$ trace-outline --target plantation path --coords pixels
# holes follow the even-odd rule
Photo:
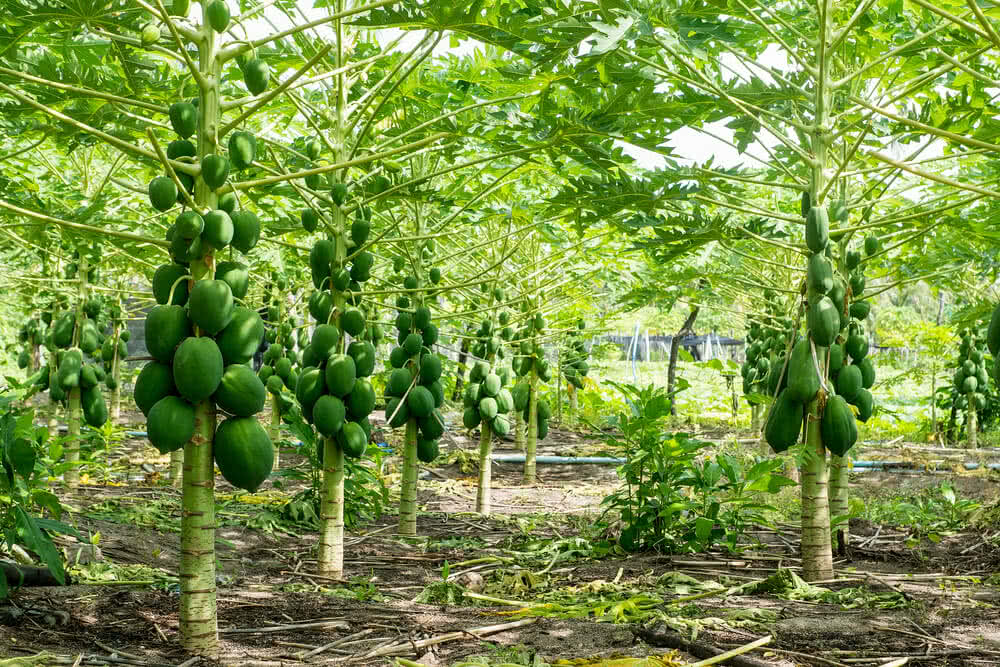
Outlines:
[[[617,551],[593,525],[602,498],[616,486],[614,467],[587,465],[540,466],[540,484],[521,486],[518,464],[498,464],[494,473],[496,514],[488,520],[469,512],[475,495],[474,441],[452,432],[438,462],[420,481],[419,539],[394,536],[395,515],[387,515],[350,533],[346,550],[347,582],[331,581],[312,575],[315,534],[280,511],[284,501],[307,485],[284,476],[284,489],[266,488],[254,496],[236,494],[219,478],[219,621],[222,632],[223,665],[262,666],[313,664],[392,665],[396,655],[427,665],[450,665],[480,655],[495,665],[578,659],[660,656],[667,666],[696,661],[700,648],[731,649],[771,634],[771,643],[733,665],[881,665],[894,657],[915,656],[913,665],[987,665],[1000,663],[1000,576],[1000,555],[985,544],[981,535],[963,534],[910,549],[903,530],[857,523],[854,556],[837,564],[840,581],[825,583],[826,594],[771,579],[769,591],[721,596],[726,587],[766,580],[779,567],[796,569],[795,528],[757,532],[762,543],[738,557],[714,553],[669,557],[653,554],[630,556]],[[0,627],[0,654],[17,658],[48,651],[37,664],[97,665],[192,665],[177,651],[177,584],[169,565],[177,562],[178,494],[158,476],[167,462],[141,441],[133,438],[113,453],[109,478],[134,479],[131,485],[91,484],[64,498],[82,535],[98,533],[103,560],[89,564],[86,546],[65,547],[75,561],[74,578],[87,584],[23,590],[15,597],[17,618]],[[601,443],[557,428],[539,454],[602,454]],[[286,467],[303,461],[289,449],[281,453]],[[391,458],[385,472],[398,483]]]

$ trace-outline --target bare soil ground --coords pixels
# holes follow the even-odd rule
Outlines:
[[[770,644],[745,656],[743,665],[881,665],[906,656],[913,665],[1000,665],[1000,555],[982,534],[964,533],[910,548],[903,528],[854,522],[854,547],[837,561],[838,581],[822,583],[832,591],[859,590],[836,603],[789,599],[763,593],[722,595],[708,588],[720,581],[727,587],[765,579],[780,567],[797,569],[797,545],[793,526],[758,532],[759,542],[740,555],[710,553],[669,556],[594,550],[604,537],[593,529],[602,498],[617,485],[614,466],[544,465],[536,485],[522,485],[519,464],[497,464],[494,469],[494,515],[487,519],[474,514],[476,439],[452,432],[443,449],[470,452],[447,465],[428,468],[420,483],[419,540],[394,535],[396,516],[388,514],[348,535],[345,582],[313,576],[315,534],[282,526],[251,530],[248,523],[303,486],[286,480],[282,491],[262,489],[257,504],[226,505],[240,497],[219,478],[220,511],[218,601],[222,656],[217,664],[261,667],[312,664],[391,665],[399,656],[426,665],[455,665],[483,655],[494,665],[530,665],[571,659],[576,664],[610,664],[615,658],[658,656],[664,666],[696,661],[699,645],[729,650],[770,634]],[[193,665],[177,648],[178,493],[165,482],[166,459],[133,437],[113,453],[115,475],[60,497],[74,510],[72,522],[85,537],[99,532],[103,561],[80,569],[88,583],[20,590],[5,610],[0,633],[0,655],[21,660],[10,665]],[[576,432],[554,428],[539,454],[598,452],[602,445]],[[292,450],[281,452],[285,467],[303,462]],[[66,547],[69,558],[86,560],[86,548]],[[858,485],[889,483],[868,474],[858,476]],[[657,634],[685,650],[653,645]],[[442,583],[445,564],[450,574],[463,588]],[[980,482],[979,492],[986,497],[996,488]],[[706,594],[674,605],[671,601],[700,592]],[[390,462],[387,479],[399,482]],[[491,599],[463,597],[466,590]],[[644,624],[654,635],[637,636]],[[511,444],[496,451],[514,454]]]

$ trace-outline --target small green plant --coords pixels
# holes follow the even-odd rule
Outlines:
[[[719,543],[734,551],[749,525],[767,522],[767,513],[776,509],[759,500],[761,494],[772,494],[795,483],[775,472],[783,463],[778,459],[758,462],[746,470],[737,457],[723,454],[699,463],[698,457],[709,444],[682,433],[671,433],[666,430],[673,396],[654,384],[641,389],[631,385],[611,383],[623,395],[631,408],[617,414],[617,430],[604,435],[604,443],[627,459],[618,472],[625,485],[604,499],[605,515],[617,513],[623,526],[618,542],[628,551],[646,548],[675,552],[701,551]]]
[[[978,501],[959,498],[953,486],[947,481],[943,481],[938,486],[923,490],[919,494],[869,500],[864,506],[863,517],[876,523],[908,528],[911,534],[907,542],[908,546],[916,546],[923,537],[936,543],[945,535],[963,530],[967,527],[974,514],[980,509],[981,505]]]
[[[72,528],[60,521],[63,509],[57,497],[46,489],[49,471],[42,462],[48,436],[47,429],[34,426],[34,410],[30,408],[18,408],[11,394],[1,394],[0,399],[0,513],[0,550],[7,550],[16,545],[34,553],[61,585],[67,580],[61,555],[53,543],[50,534],[59,533],[78,536]],[[7,578],[0,572],[0,600],[10,596]]]
[[[721,543],[734,552],[747,530],[755,524],[769,524],[768,514],[778,511],[772,504],[760,502],[761,493],[774,494],[787,486],[795,486],[795,481],[776,473],[785,465],[781,458],[761,460],[745,471],[741,461],[733,456],[718,454],[715,459],[692,465],[689,474],[681,477],[679,483],[690,488],[694,498],[688,502],[689,508],[696,511],[693,533],[685,536],[689,544],[705,547]]]

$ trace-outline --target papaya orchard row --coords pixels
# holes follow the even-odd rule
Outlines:
[[[946,226],[990,234],[963,216],[997,195],[963,149],[998,150],[974,127],[992,112],[981,85],[994,75],[979,57],[991,47],[989,20],[864,3],[855,8],[825,0],[766,21],[755,10],[732,7],[692,31],[688,14],[560,4],[329,2],[305,18],[286,5],[136,0],[122,6],[39,10],[16,1],[8,13],[20,22],[0,39],[0,93],[4,101],[0,209],[18,255],[23,282],[54,253],[60,266],[39,271],[51,288],[25,311],[17,353],[32,388],[67,409],[66,483],[74,484],[82,422],[99,429],[110,412],[100,386],[116,392],[128,342],[125,319],[142,318],[147,358],[133,388],[151,443],[173,459],[172,474],[182,488],[180,630],[184,649],[211,657],[217,653],[214,467],[233,485],[253,492],[280,463],[275,446],[287,436],[281,422],[308,424],[320,464],[318,573],[338,579],[344,575],[345,474],[371,450],[373,412],[384,405],[389,426],[403,430],[399,534],[416,534],[418,470],[458,431],[480,428],[477,511],[491,513],[491,452],[496,437],[524,441],[524,482],[536,481],[536,447],[561,409],[564,380],[571,405],[588,381],[587,331],[575,321],[617,289],[621,308],[706,301],[748,313],[744,391],[772,449],[802,457],[802,571],[808,580],[833,578],[831,523],[847,514],[846,475],[859,430],[876,413],[872,299],[898,282],[928,276]],[[713,156],[681,163],[668,147],[681,127],[704,132],[725,118],[742,166],[719,168]],[[952,383],[971,433],[984,392],[985,355],[970,335]],[[933,157],[885,155],[929,137],[949,144],[941,163],[956,159],[961,180]],[[776,73],[756,56],[775,43],[795,71]],[[768,74],[749,83],[725,69],[731,56]],[[628,156],[634,146],[665,160],[653,170]],[[449,44],[476,43],[474,56],[440,53]],[[984,340],[996,358],[1000,327],[992,322]],[[461,358],[453,395],[447,352]],[[921,109],[888,107],[920,99]],[[968,250],[960,231],[948,241]],[[259,421],[270,402],[269,428]],[[934,91],[955,90],[947,103]],[[928,58],[906,68],[904,57]]]

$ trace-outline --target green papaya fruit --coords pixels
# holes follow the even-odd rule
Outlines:
[[[213,450],[215,461],[223,477],[233,486],[252,492],[256,491],[271,473],[274,459],[274,446],[266,431],[255,417],[230,417],[222,422],[217,428],[213,442]]]
[[[829,243],[829,222],[827,210],[820,206],[815,206],[810,208],[806,217],[806,244],[810,251],[814,253],[820,253],[824,251]]]
[[[837,394],[828,397],[820,425],[823,444],[833,455],[844,456],[857,441],[858,434],[854,415],[845,399]]]
[[[228,143],[228,147],[229,159],[234,169],[241,170],[246,169],[251,166],[256,157],[256,138],[253,134],[243,131],[238,131],[231,134]]]
[[[198,111],[194,106],[188,102],[178,102],[171,104],[168,110],[168,115],[173,129],[182,139],[186,139],[194,134],[197,130],[198,118]]]
[[[205,10],[205,15],[209,24],[216,33],[224,33],[229,24],[231,17],[229,8],[223,0],[212,0]]]
[[[157,176],[151,180],[148,186],[148,195],[152,206],[157,210],[163,212],[168,210],[176,204],[178,195],[178,190],[173,180],[166,176]]]
[[[249,252],[259,242],[261,226],[258,218],[253,212],[243,209],[232,213],[230,217],[233,230],[230,245],[245,254]]]
[[[808,259],[807,277],[808,287],[812,290],[821,294],[826,294],[830,292],[833,286],[833,269],[831,264],[827,258],[821,253],[815,253]]]
[[[244,81],[248,89],[252,95],[258,95],[264,92],[267,88],[270,75],[270,69],[268,65],[260,59],[255,58],[247,61],[243,68]]]

